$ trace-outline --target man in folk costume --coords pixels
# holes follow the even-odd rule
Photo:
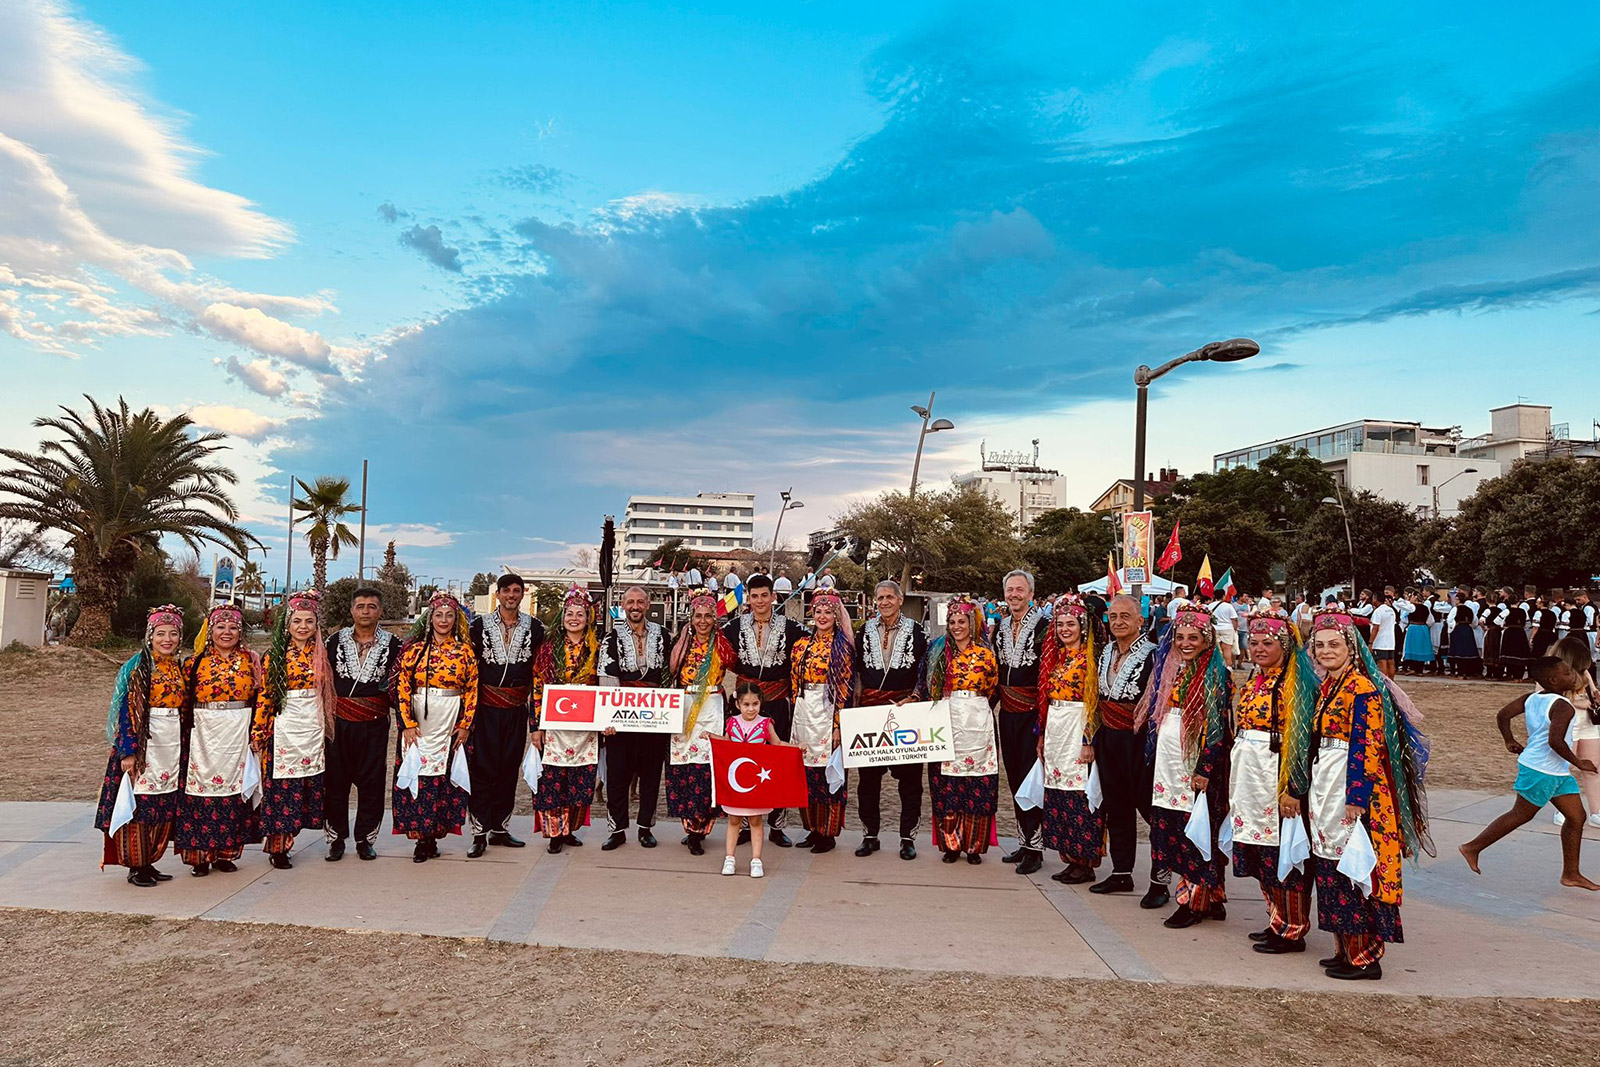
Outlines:
[[[1336,954],[1320,961],[1329,977],[1344,980],[1379,980],[1385,943],[1401,943],[1402,860],[1424,851],[1435,854],[1428,833],[1423,777],[1428,757],[1428,743],[1414,725],[1419,718],[1407,694],[1380,674],[1346,613],[1330,610],[1314,617],[1311,646],[1313,658],[1324,675],[1312,720],[1310,788],[1307,801],[1312,852],[1315,859],[1318,926],[1335,934]],[[1368,886],[1357,887],[1338,867],[1357,825],[1368,834],[1376,860]]]
[[[1001,758],[1010,790],[1014,793],[1037,760],[1039,653],[1048,632],[1049,619],[1033,602],[1035,580],[1027,571],[1015,570],[1006,575],[1002,583],[1006,609],[994,626],[993,648],[999,671],[996,704]],[[1021,839],[1017,850],[1002,857],[1003,862],[1017,864],[1016,873],[1026,875],[1040,870],[1043,858],[1042,813],[1039,809],[1024,810],[1013,799],[1013,807]]]
[[[322,827],[325,820],[325,744],[333,730],[334,682],[319,621],[320,597],[311,591],[290,596],[277,622],[272,645],[263,661],[263,694],[256,707],[251,740],[252,751],[263,764],[260,816],[265,848],[275,868],[292,868],[289,855],[299,830]]]
[[[656,733],[619,732],[609,728],[605,733],[607,813],[609,836],[600,848],[609,851],[623,845],[630,822],[630,799],[635,782],[638,787],[638,842],[643,848],[657,847],[653,831],[670,736]],[[664,628],[648,618],[649,594],[637,585],[624,592],[621,603],[625,625],[613,628],[601,642],[600,675],[614,679],[621,687],[667,688],[667,641]]]
[[[722,632],[736,657],[728,666],[735,676],[735,684],[754,683],[762,690],[762,715],[772,719],[779,739],[790,741],[794,698],[791,690],[791,651],[795,643],[805,635],[805,629],[796,621],[776,614],[776,600],[771,578],[764,574],[753,574],[745,584],[747,612],[727,621]],[[792,843],[785,832],[787,814],[783,809],[772,812],[768,822],[770,840],[779,847],[791,847]]]
[[[856,650],[856,671],[859,687],[859,706],[869,707],[899,704],[916,699],[916,692],[924,673],[928,646],[926,632],[920,624],[902,614],[904,596],[897,581],[887,580],[878,583],[874,594],[878,613],[864,624]],[[900,806],[900,857],[906,861],[916,858],[915,840],[922,804],[924,764],[909,763],[881,767],[861,767],[858,772],[858,810],[865,836],[855,855],[866,857],[878,850],[881,819],[880,792],[886,771],[897,782]]]
[[[128,883],[148,888],[171,878],[154,867],[166,851],[178,812],[183,778],[183,712],[185,701],[185,681],[180,653],[183,625],[182,608],[169,604],[149,609],[143,647],[120,668],[105,729],[111,749],[94,825],[106,834],[101,867],[108,863],[128,867]],[[122,776],[129,775],[136,804],[132,819],[113,834],[110,829]]]
[[[1217,842],[1227,811],[1232,691],[1231,674],[1216,644],[1213,617],[1204,608],[1196,606],[1179,611],[1157,651],[1153,682],[1139,706],[1135,725],[1149,724],[1145,755],[1152,768],[1150,831],[1152,865],[1179,874],[1176,897],[1179,908],[1163,922],[1168,928],[1183,929],[1208,919],[1226,919],[1225,857]],[[1199,796],[1206,798],[1209,820],[1210,857],[1205,856],[1185,831]]]
[[[174,843],[195,876],[206,876],[212,869],[232,874],[245,844],[260,840],[258,819],[243,793],[246,760],[250,759],[251,730],[262,670],[255,656],[243,647],[243,611],[233,603],[214,607],[196,640],[197,654],[187,664],[187,765]]]
[[[809,835],[800,843],[818,854],[832,851],[843,825],[847,796],[843,783],[835,792],[827,780],[827,766],[840,741],[838,711],[849,705],[855,693],[855,653],[852,628],[841,598],[831,589],[817,592],[812,602],[812,633],[799,639],[792,649],[792,691],[795,696],[791,739],[801,748],[809,802],[801,820]]]
[[[557,854],[566,846],[582,846],[575,830],[586,821],[594,793],[599,755],[599,734],[592,730],[543,729],[538,717],[545,686],[598,685],[598,642],[595,631],[591,598],[585,590],[573,584],[563,598],[560,634],[541,644],[534,672],[530,723],[533,744],[541,750],[543,766],[534,800],[536,830],[542,830],[548,840],[548,853]]]
[[[479,690],[478,662],[470,643],[465,614],[452,595],[436,592],[401,656],[396,683],[397,711],[401,733],[396,749],[396,766],[403,764],[411,747],[417,748],[418,771],[414,793],[396,783],[392,797],[393,831],[415,840],[413,862],[420,863],[439,856],[438,838],[460,831],[468,810],[468,793],[450,779],[450,765],[455,752],[465,744],[474,724]]]
[[[382,601],[376,588],[364,587],[356,589],[351,606],[352,624],[329,637],[326,653],[334,680],[334,735],[328,739],[324,833],[328,843],[327,860],[338,861],[345,853],[345,838],[351,835],[349,793],[353,785],[357,795],[354,837],[357,854],[363,860],[376,860],[375,844],[384,812],[388,741],[392,708],[392,676],[397,672],[401,653],[400,638],[378,628]]]
[[[979,864],[991,841],[998,798],[999,757],[991,698],[997,685],[998,671],[995,656],[984,640],[980,606],[968,594],[958,594],[947,603],[947,632],[931,644],[922,692],[928,700],[949,702],[954,759],[928,765],[934,839],[947,863],[956,863],[964,852],[970,864]]]
[[[529,706],[535,661],[545,637],[543,624],[520,609],[525,587],[519,575],[509,573],[500,576],[496,585],[497,611],[473,620],[470,627],[471,643],[478,667],[477,712],[467,750],[472,789],[469,808],[473,839],[468,858],[481,857],[489,844],[520,849],[526,843],[510,834],[509,827],[528,730]]]
[[[1145,756],[1145,731],[1136,727],[1137,706],[1146,694],[1154,665],[1155,645],[1141,634],[1140,604],[1134,597],[1124,594],[1113,597],[1107,604],[1107,618],[1111,639],[1098,659],[1098,678],[1100,727],[1096,735],[1095,758],[1103,793],[1102,811],[1106,825],[1113,873],[1091,886],[1090,893],[1101,894],[1132,892],[1137,840],[1137,816],[1150,820],[1151,778]],[[1140,905],[1153,910],[1169,902],[1168,872],[1153,867],[1150,886]]]
[[[682,843],[696,856],[704,854],[703,842],[716,822],[712,793],[710,737],[722,735],[725,726],[723,682],[735,652],[716,625],[716,597],[707,590],[699,590],[690,597],[690,619],[677,636],[669,660],[670,677],[688,693],[683,731],[670,737],[666,783],[668,816],[681,819],[686,833]]]
[[[1038,700],[1039,729],[1038,756],[1043,765],[1044,787],[1042,838],[1045,847],[1057,850],[1067,867],[1050,877],[1066,885],[1090,882],[1103,854],[1104,824],[1102,810],[1091,809],[1087,788],[1095,753],[1095,741],[1100,725],[1097,667],[1091,618],[1084,604],[1064,599],[1055,605],[1048,634],[1041,648]]]
[[[1256,669],[1241,691],[1235,716],[1229,783],[1229,806],[1234,849],[1234,876],[1258,880],[1268,908],[1269,926],[1249,935],[1255,951],[1266,955],[1304,952],[1314,874],[1310,869],[1292,870],[1281,880],[1278,871],[1282,819],[1299,817],[1300,801],[1309,787],[1309,726],[1316,699],[1316,675],[1286,614],[1262,610],[1251,616],[1245,651]]]

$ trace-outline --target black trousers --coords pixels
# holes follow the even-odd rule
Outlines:
[[[762,714],[772,719],[775,733],[783,741],[790,741],[793,717],[793,701],[788,699],[763,702]],[[785,828],[788,822],[787,809],[776,809],[768,814],[768,830],[780,830]]]
[[[368,722],[337,720],[333,736],[326,741],[324,821],[325,838],[331,843],[350,836],[349,791],[354,786],[357,797],[354,840],[371,844],[376,841],[384,811],[389,759],[388,744],[390,721],[386,717]]]
[[[1095,761],[1099,768],[1113,874],[1132,874],[1137,844],[1136,814],[1149,823],[1153,773],[1145,758],[1146,730],[1120,730],[1102,726],[1095,739]]]
[[[912,763],[859,768],[857,790],[858,812],[866,836],[877,837],[881,826],[881,787],[886,772],[892,774],[897,783],[900,806],[899,832],[902,839],[914,839],[920,820],[923,792],[923,775],[927,764]]]
[[[654,827],[664,767],[669,753],[669,734],[620,733],[604,738],[606,757],[605,788],[609,833],[625,832],[630,826],[630,797],[633,784],[638,782],[639,800],[637,824],[642,828]]]
[[[1000,754],[1010,792],[1014,793],[1037,760],[1037,714],[1033,712],[1013,712],[998,710],[996,714]],[[1042,826],[1042,813],[1041,809],[1025,810],[1016,805],[1013,797],[1013,807],[1023,847],[1043,851]]]
[[[467,746],[467,754],[471,788],[468,807],[473,835],[508,831],[530,723],[526,709],[486,707],[481,704],[477,708]]]

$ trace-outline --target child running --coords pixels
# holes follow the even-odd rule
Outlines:
[[[1600,892],[1600,885],[1583,876],[1578,867],[1585,815],[1578,785],[1568,768],[1595,771],[1594,762],[1576,757],[1571,748],[1571,730],[1576,712],[1572,698],[1587,689],[1588,677],[1572,667],[1560,646],[1574,639],[1568,638],[1559,643],[1553,655],[1542,657],[1532,663],[1530,674],[1543,691],[1518,698],[1500,710],[1496,719],[1508,750],[1518,756],[1518,772],[1514,787],[1516,795],[1512,808],[1489,824],[1477,837],[1459,847],[1472,872],[1480,873],[1478,859],[1484,849],[1534,818],[1545,804],[1550,802],[1563,817],[1561,836],[1563,862],[1560,885]],[[1528,736],[1526,747],[1517,743],[1509,726],[1518,715],[1524,715]]]
[[[777,737],[771,718],[761,715],[762,697],[760,688],[753,683],[745,682],[736,691],[736,714],[728,717],[724,734],[730,741],[759,744],[789,745]],[[761,857],[763,841],[762,819],[768,810],[721,805],[728,817],[724,861],[721,874],[729,877],[736,873],[735,851],[741,826],[749,827],[752,850],[750,873],[751,878],[764,878],[764,869]]]

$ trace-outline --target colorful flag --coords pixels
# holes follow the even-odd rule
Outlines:
[[[1197,576],[1196,587],[1197,594],[1202,597],[1212,597],[1214,590],[1214,585],[1208,552],[1204,557]]]
[[[1231,601],[1237,593],[1230,566],[1216,583],[1216,592],[1224,600]]]
[[[716,603],[716,610],[719,617],[738,612],[743,603],[745,596],[745,587],[735,576],[732,580],[737,583],[721,596]]]
[[[1118,595],[1123,591],[1112,552],[1108,553],[1107,568],[1107,598]]]
[[[1180,542],[1180,534],[1181,520],[1175,520],[1174,527],[1166,547],[1157,562],[1156,571],[1169,571],[1182,560],[1182,552]]]
[[[800,748],[796,747],[735,742],[711,737],[713,804],[760,810],[805,806],[807,802],[807,786]]]

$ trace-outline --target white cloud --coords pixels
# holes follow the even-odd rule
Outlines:
[[[392,539],[397,545],[423,548],[449,546],[455,542],[456,534],[431,524],[411,523],[387,524],[368,524],[367,531],[369,542],[382,543]]]
[[[251,361],[247,363],[240,360],[235,356],[230,356],[225,365],[229,374],[257,394],[269,397],[281,397],[288,389],[287,378],[273,366],[272,361],[264,358]]]
[[[284,428],[285,420],[265,416],[245,408],[228,405],[197,405],[190,408],[188,413],[196,425],[204,429],[220,431],[257,444]]]
[[[217,338],[235,342],[267,355],[276,356],[312,370],[332,373],[331,348],[319,333],[306,330],[267,315],[262,310],[218,302],[208,305],[194,318],[197,324]]]

